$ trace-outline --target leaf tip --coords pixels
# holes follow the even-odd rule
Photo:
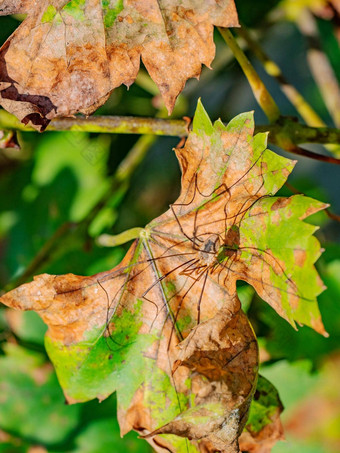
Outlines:
[[[325,329],[325,328],[321,319],[321,317],[318,318],[313,320],[310,326],[318,333],[322,335],[325,338],[329,338],[329,334]]]
[[[244,130],[242,129],[247,128],[249,130],[249,134],[253,136],[255,125],[254,114],[254,110],[249,111],[241,113],[231,119],[227,126],[226,130],[230,131],[235,130],[235,131],[240,130]]]
[[[199,135],[203,133],[207,135],[211,135],[213,132],[214,128],[209,116],[206,111],[202,103],[201,98],[198,99],[198,100],[196,109],[193,120],[193,132]]]
[[[225,125],[221,119],[222,118],[218,118],[214,123],[213,125],[215,129],[224,131],[226,130],[226,126]]]

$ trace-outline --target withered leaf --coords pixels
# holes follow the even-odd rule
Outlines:
[[[209,451],[216,451],[227,452],[238,451],[237,442],[247,418],[250,401],[255,388],[257,368],[257,346],[253,333],[249,327],[248,320],[240,309],[235,313],[231,313],[230,306],[221,309],[213,318],[196,326],[186,338],[179,344],[180,354],[174,365],[174,371],[180,366],[185,366],[199,374],[192,377],[192,390],[195,395],[195,406],[180,414],[169,423],[146,436],[147,439],[157,434],[170,433],[201,441],[201,445]]]
[[[178,95],[182,90],[188,78],[199,76],[202,64],[210,66],[215,54],[213,35],[214,25],[225,27],[238,26],[238,21],[234,0],[184,0],[49,0],[33,1],[3,0],[0,4],[0,14],[11,14],[15,12],[27,12],[28,16],[3,46],[0,52],[0,83],[1,105],[26,124],[30,123],[42,131],[53,117],[71,115],[77,112],[89,114],[105,102],[112,90],[122,84],[131,85],[138,74],[141,59],[158,87],[170,112]]]
[[[122,435],[131,429],[139,431],[159,451],[238,451],[237,440],[246,422],[248,409],[256,386],[258,354],[254,333],[241,309],[236,290],[236,280],[245,280],[291,324],[304,323],[324,334],[316,299],[323,287],[313,264],[320,254],[320,245],[312,235],[316,228],[302,221],[305,217],[325,207],[323,203],[301,196],[286,198],[272,196],[284,184],[295,163],[266,149],[266,133],[253,136],[254,126],[253,113],[240,114],[225,127],[220,120],[212,124],[199,102],[191,132],[184,148],[175,150],[182,168],[182,187],[180,196],[167,212],[147,225],[130,249],[121,264],[112,270],[89,277],[82,277],[71,274],[60,276],[44,274],[1,297],[1,301],[11,307],[37,311],[49,326],[46,342],[47,351],[55,365],[60,382],[69,401],[85,401],[95,397],[102,399],[117,390],[118,414]]]

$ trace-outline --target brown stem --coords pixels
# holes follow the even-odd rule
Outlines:
[[[334,213],[333,213],[328,209],[326,209],[325,212],[327,216],[333,220],[334,220],[340,223],[340,215],[338,215]]]
[[[325,209],[323,212],[331,219],[340,223],[340,215],[338,215],[334,213],[329,209]],[[303,194],[303,192],[302,192],[297,189],[290,183],[286,182],[285,185],[292,193],[297,194]]]
[[[296,145],[291,145],[291,144],[287,146],[278,145],[280,146],[287,151],[292,153],[316,160],[328,163],[337,164],[335,165],[340,165],[340,159],[335,158],[331,156],[328,156],[316,153],[313,152],[300,147]]]

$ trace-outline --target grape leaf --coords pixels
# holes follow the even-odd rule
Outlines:
[[[187,79],[199,76],[202,63],[209,67],[214,57],[213,25],[225,27],[239,26],[234,0],[182,0],[54,0],[31,1],[5,0],[1,3],[0,14],[27,13],[27,18],[6,42],[0,52],[0,83],[1,103],[5,109],[13,113],[25,124],[29,122],[42,131],[53,117],[69,115],[79,112],[89,114],[105,102],[112,90],[122,84],[131,85],[138,73],[141,58],[150,75],[159,88],[169,112],[173,109],[176,98],[183,88]]]
[[[256,387],[258,355],[257,346],[253,331],[241,308],[236,289],[236,280],[245,280],[284,318],[294,326],[296,322],[306,324],[324,334],[316,300],[323,287],[313,264],[320,254],[320,245],[312,235],[316,228],[302,221],[305,217],[325,207],[323,203],[300,195],[286,198],[272,196],[284,184],[295,163],[266,149],[266,133],[253,136],[254,126],[253,113],[240,114],[226,126],[218,120],[213,125],[200,102],[184,149],[175,150],[182,169],[182,186],[180,196],[167,212],[147,225],[120,264],[112,270],[87,277],[68,274],[61,276],[44,274],[3,296],[1,302],[15,308],[37,311],[49,327],[45,343],[68,401],[75,402],[96,398],[102,399],[117,390],[118,416],[122,434],[134,429],[146,437],[156,450],[238,452],[237,440],[246,422],[248,409]]]

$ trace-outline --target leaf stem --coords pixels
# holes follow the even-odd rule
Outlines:
[[[87,215],[79,224],[85,227],[86,231],[92,222],[102,209],[107,205],[114,194],[120,190],[122,193],[120,194],[119,201],[121,201],[129,185],[130,178],[136,169],[141,163],[154,142],[156,141],[157,137],[152,135],[144,135],[139,138],[127,155],[120,163],[115,173],[112,177],[110,186],[106,193],[102,197]]]
[[[267,73],[277,81],[284,93],[308,125],[314,127],[326,127],[325,123],[295,87],[290,84],[284,76],[280,68],[264,51],[258,42],[254,39],[249,31],[246,28],[242,27],[236,31],[240,37],[244,39],[249,48],[262,64]],[[314,50],[313,58],[309,57],[310,64],[313,72],[320,75],[316,79],[318,83],[325,102],[329,106],[329,110],[333,115],[333,119],[336,127],[339,127],[340,109],[336,107],[340,104],[340,96],[339,88],[326,57],[319,51]],[[340,147],[331,145],[326,147],[328,151],[338,154]],[[325,72],[325,74],[319,74],[319,72]],[[339,140],[335,143],[339,146]]]
[[[119,234],[115,235],[113,235],[103,234],[98,237],[96,241],[98,245],[105,247],[115,247],[126,243],[137,238],[143,229],[144,228],[136,227],[127,230]]]
[[[58,118],[53,120],[49,125],[46,131],[68,131],[102,133],[139,134],[145,135],[146,134],[170,136],[186,136],[188,133],[185,121],[178,119],[170,119],[147,117],[121,116],[94,116],[89,117],[79,116],[71,118]],[[22,123],[13,115],[4,110],[0,110],[0,129],[4,129],[26,131],[35,131],[32,127],[26,126]]]
[[[248,47],[262,64],[266,72],[278,82],[282,90],[287,97],[307,124],[316,127],[321,127],[325,126],[324,122],[306,100],[298,91],[298,90],[287,81],[280,68],[265,52],[257,41],[253,38],[251,33],[243,26],[236,30],[237,34],[247,43]]]
[[[185,137],[189,134],[188,121],[183,119],[169,119],[145,117],[121,116],[94,116],[87,118],[83,117],[69,118],[61,118],[53,120],[44,133],[51,131],[73,131],[97,133],[115,133],[166,136]],[[273,139],[280,133],[289,136],[295,144],[308,143],[331,144],[340,144],[340,129],[327,127],[310,127],[299,123],[295,118],[289,117],[281,117],[278,123],[267,125],[257,125],[255,131],[258,132],[269,132],[269,140],[273,143],[278,143]],[[30,132],[35,130],[24,125],[12,115],[4,110],[0,110],[0,129],[18,130]]]
[[[319,89],[326,106],[333,120],[336,127],[340,127],[340,90],[336,76],[328,59],[324,52],[322,52],[316,23],[314,18],[310,11],[306,8],[300,16],[297,22],[301,32],[306,38],[308,43],[307,58],[308,63],[315,81]]]
[[[256,99],[262,109],[271,123],[277,121],[281,114],[279,108],[270,94],[265,85],[247,57],[239,45],[229,29],[218,27],[219,31],[225,41],[229,46],[247,78]]]

